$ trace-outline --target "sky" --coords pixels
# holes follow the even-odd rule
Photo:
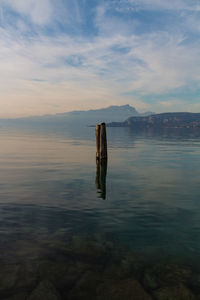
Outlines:
[[[200,0],[30,0],[0,0],[0,117],[16,117],[60,113],[75,110],[97,109],[111,105],[119,105],[130,104],[140,111],[166,112],[171,111],[183,111],[200,112]]]

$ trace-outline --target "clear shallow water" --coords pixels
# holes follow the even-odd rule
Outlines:
[[[10,274],[8,266],[11,262],[17,268],[34,261],[34,265],[48,259],[55,261],[68,258],[69,251],[64,255],[61,249],[69,244],[74,259],[81,256],[80,249],[87,249],[85,255],[90,258],[96,250],[90,253],[84,243],[92,243],[98,248],[106,247],[103,251],[104,255],[110,255],[118,251],[122,251],[121,258],[127,250],[140,261],[150,262],[168,257],[178,257],[197,266],[200,262],[200,191],[199,187],[200,177],[200,133],[195,131],[135,132],[125,128],[107,128],[109,151],[108,165],[97,168],[95,158],[95,139],[94,128],[64,128],[36,130],[32,129],[23,130],[9,129],[1,129],[0,134],[1,141],[0,154],[0,240],[1,254],[0,259],[5,268],[4,273]],[[13,293],[21,293],[21,289],[15,281],[12,286],[0,288],[0,292],[5,299]],[[26,295],[18,299],[27,299],[27,294],[40,282],[40,273],[37,268],[37,278],[27,289],[23,286],[22,290]],[[67,294],[70,299],[81,299],[80,295],[73,298]],[[139,276],[139,280],[144,284],[144,277]],[[16,272],[18,278],[18,268]]]

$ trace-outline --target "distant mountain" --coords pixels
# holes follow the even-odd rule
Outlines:
[[[104,122],[119,121],[117,120],[123,121],[132,116],[138,116],[140,115],[136,110],[135,108],[129,105],[125,105],[121,106],[110,106],[106,108],[84,111],[74,111],[62,114],[58,114],[54,116],[57,119],[64,118],[68,122],[73,122],[84,123],[88,125],[95,124],[99,122]]]
[[[141,114],[133,107],[127,104],[128,105],[116,106],[110,106],[106,108],[84,111],[75,111],[63,113],[52,115],[37,116],[12,120],[12,122],[16,122],[19,124],[23,123],[42,125],[46,124],[57,125],[61,124],[86,125],[93,125],[102,122],[113,122],[118,121],[123,122],[128,118],[134,116],[141,116],[147,114],[152,114],[149,112]]]
[[[153,128],[153,129],[168,128],[200,128],[200,113],[199,113],[178,112],[174,113],[166,113],[156,114],[148,116],[132,117],[128,118],[126,121],[122,122],[114,122],[107,124],[107,126],[114,127],[130,127],[138,129]]]

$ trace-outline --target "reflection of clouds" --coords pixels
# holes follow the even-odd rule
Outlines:
[[[27,131],[19,133],[20,131],[15,132],[6,132],[0,133],[2,144],[0,151],[0,163],[1,167],[0,178],[1,191],[0,196],[0,202],[10,201],[15,203],[19,202],[28,203],[39,203],[55,205],[59,205],[57,199],[62,191],[69,191],[68,182],[76,182],[72,185],[78,193],[78,187],[81,187],[80,183],[83,178],[85,183],[91,177],[90,173],[94,170],[95,155],[92,144],[88,142],[84,142],[76,143],[65,136],[57,136],[53,134],[45,134],[45,132],[35,133],[32,134]],[[94,155],[94,162],[90,159]],[[89,172],[86,176],[85,171]]]
[[[151,207],[151,201],[155,201],[161,203],[167,204],[165,205],[182,207],[191,205],[184,200],[187,196],[189,200],[191,195],[197,192],[198,184],[200,177],[199,169],[195,167],[199,159],[199,139],[193,140],[190,139],[187,141],[184,136],[182,141],[175,142],[175,140],[154,138],[148,139],[142,138],[137,135],[134,149],[128,148],[121,156],[121,152],[113,152],[114,162],[111,166],[111,173],[116,173],[120,172],[123,183],[130,190],[129,184],[132,187],[133,193],[137,190],[137,195],[145,201],[149,201]],[[116,168],[116,163],[119,166]],[[138,144],[138,138],[140,142]],[[113,174],[110,174],[111,178]]]
[[[105,194],[105,182],[107,186],[106,195],[107,201],[98,200],[94,182],[95,174],[95,134],[93,143],[88,144],[88,140],[75,143],[66,137],[52,134],[45,135],[45,133],[24,135],[19,133],[9,135],[4,133],[0,135],[2,143],[0,150],[0,213],[3,203],[15,203],[19,211],[15,208],[2,214],[2,227],[14,220],[22,225],[29,224],[29,228],[23,225],[20,231],[38,229],[56,231],[61,230],[104,232],[108,232],[118,237],[133,247],[145,248],[149,246],[155,249],[161,247],[168,249],[173,244],[172,250],[176,251],[183,246],[188,250],[190,246],[197,250],[199,246],[200,229],[199,216],[199,182],[200,178],[199,165],[200,161],[199,148],[200,138],[190,139],[183,136],[176,143],[175,139],[153,136],[147,138],[143,135],[135,134],[134,139],[134,147],[123,148],[117,147],[109,148],[108,156],[109,170],[109,176],[105,178],[106,172],[101,176],[99,169],[97,187]],[[123,146],[123,136],[127,144],[128,136],[124,135],[124,131],[117,131]],[[130,145],[133,141],[133,136],[129,134]]]
[[[23,201],[37,201],[32,198],[32,193],[37,194],[37,199],[53,205],[66,205],[64,201],[70,202],[70,197],[77,200],[81,206],[90,205],[95,209],[96,203],[90,203],[92,198],[97,198],[93,180],[95,173],[95,139],[94,128],[92,128],[93,134],[93,141],[68,138],[67,130],[64,134],[49,133],[46,135],[44,131],[39,134],[27,134],[14,133],[1,135],[2,145],[0,151],[1,175],[0,174],[1,194],[10,193],[10,200],[14,200],[15,188],[17,194],[16,201],[20,200],[20,195],[24,192],[28,200],[24,197]],[[167,138],[159,135],[146,137],[142,134],[128,132],[126,128],[120,130],[108,128],[108,147],[109,177],[107,181],[107,196],[110,202],[124,199],[128,201],[132,196],[135,201],[154,201],[168,205],[189,205],[180,201],[182,196],[198,192],[198,183],[200,179],[199,171],[197,167],[199,159],[199,139],[180,136],[178,142],[171,136]],[[86,200],[81,201],[82,197]],[[91,127],[86,129],[90,131]]]

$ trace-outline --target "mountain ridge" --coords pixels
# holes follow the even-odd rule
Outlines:
[[[119,106],[114,105],[99,109],[85,110],[74,111],[54,114],[53,115],[33,116],[16,119],[6,119],[11,121],[19,123],[31,123],[33,124],[37,122],[39,124],[61,124],[59,123],[66,124],[75,124],[75,123],[84,125],[88,125],[95,124],[101,122],[109,123],[118,121],[123,122],[128,118],[132,116],[144,116],[145,114],[141,114],[133,107],[128,104]],[[151,112],[147,112],[147,114],[151,114]]]
[[[107,126],[112,127],[128,127],[140,129],[149,128],[200,128],[200,113],[182,112],[167,112],[169,113],[152,114],[154,115],[146,116],[141,116],[139,117],[135,116],[129,118],[123,122],[112,122],[108,124],[107,125]]]

